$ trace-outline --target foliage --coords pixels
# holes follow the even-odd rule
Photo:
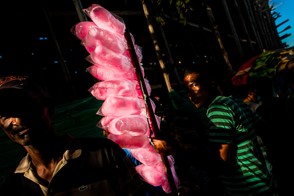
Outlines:
[[[160,24],[164,25],[164,16],[166,13],[170,17],[177,18],[180,23],[185,24],[186,22],[186,17],[189,12],[193,11],[191,0],[151,0],[152,4],[155,5],[157,13],[156,19]]]

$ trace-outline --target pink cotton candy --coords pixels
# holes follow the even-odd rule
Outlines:
[[[143,99],[131,97],[115,96],[109,96],[103,103],[97,112],[97,114],[103,116],[107,116],[118,117],[128,115],[135,115],[146,114],[145,103]]]
[[[129,135],[131,134],[126,133],[119,135],[115,135],[110,133],[107,137],[111,140],[118,144],[120,147],[125,148],[131,149],[136,148],[141,148],[145,146],[150,145],[148,137],[145,135],[135,136]]]
[[[167,167],[162,163],[164,162],[159,162],[157,163],[152,165],[148,165],[142,164],[136,167],[137,172],[141,175],[146,182],[154,186],[161,186],[166,193],[172,193],[169,181],[167,175],[165,167]],[[170,155],[169,154],[168,158],[173,179],[176,187],[178,188],[180,183],[180,180],[178,179],[174,165],[174,160],[172,156]]]
[[[157,123],[158,128],[160,129],[160,127],[161,117],[155,114],[154,116]],[[154,108],[154,110],[155,110],[155,109]]]
[[[170,165],[170,169],[171,169],[173,179],[176,187],[178,188],[180,184],[180,180],[178,178],[174,165],[175,161],[174,163],[174,158],[170,155],[167,157]],[[166,193],[168,193],[172,192],[169,181],[167,177],[167,175],[165,175],[162,180],[162,185],[161,185],[163,189]]]
[[[116,53],[107,48],[102,45],[96,45],[96,46],[93,52],[90,53],[90,56],[92,61],[97,64],[101,64],[108,65],[108,66],[118,68],[119,70],[126,71],[131,70],[129,69],[134,68],[134,65],[132,64],[132,60],[128,57],[122,54]]]
[[[135,80],[106,80],[108,81],[104,81],[98,82],[92,86],[89,90],[91,94],[99,100],[104,100],[109,96],[117,95],[119,96],[134,97],[138,97],[139,95],[137,91],[136,90],[137,85],[138,87],[138,82]]]
[[[133,68],[128,71],[120,71],[116,69],[108,67],[106,66],[108,65],[100,64],[96,64],[87,68],[87,69],[91,75],[93,75],[96,79],[101,80],[123,80],[125,79],[136,80],[137,78],[135,71],[135,69]]]
[[[83,10],[91,19],[99,28],[105,29],[111,32],[113,32],[121,35],[122,36],[124,35],[125,29],[125,24],[118,19],[118,17],[116,17],[107,10],[101,6],[97,4],[93,4],[88,8]]]
[[[140,48],[138,45],[134,45],[135,52],[137,57],[138,63],[142,63],[141,62],[143,58],[141,46]],[[129,57],[130,58],[131,58],[131,54],[129,50],[125,50],[124,55]]]
[[[147,118],[143,116],[137,115],[132,115],[128,116],[123,116],[116,118],[115,118],[110,122],[108,126],[108,130],[110,133],[120,135],[124,133],[128,133],[129,135],[134,136],[144,135],[146,134],[148,129],[149,129]]]
[[[143,95],[139,84],[137,80],[132,80],[127,79],[123,80],[106,80],[95,83],[92,87],[89,88],[89,92],[97,99],[100,100],[104,100],[108,97],[118,95],[116,96],[136,97],[143,98]],[[149,83],[145,79],[145,84],[147,91],[147,92],[149,96],[151,92],[151,88]]]
[[[142,47],[139,46],[135,44],[134,46],[135,48],[135,52],[138,59],[138,61],[140,64],[143,58],[142,51]]]
[[[157,152],[156,151],[151,144],[150,144],[143,148],[130,149],[133,156],[142,163],[149,166],[159,164],[157,163],[161,162],[161,157],[159,153]]]
[[[73,33],[81,40],[83,40],[88,34],[89,30],[93,28],[97,28],[97,26],[94,22],[90,21],[84,21],[80,22],[74,26],[74,31]]]
[[[128,48],[126,40],[122,37],[105,30],[101,29],[96,26],[96,27],[89,28],[89,30],[86,36],[83,40],[83,42],[85,46],[89,53],[93,52],[97,46],[102,46],[110,50],[115,53],[119,54],[123,54],[127,49]]]
[[[137,68],[141,69],[139,71],[141,72],[143,79],[145,76],[145,74],[144,69],[142,65],[138,65],[140,66]],[[148,84],[149,84],[149,81],[146,79],[144,79],[145,83]]]
[[[164,191],[164,192],[168,193],[172,193],[170,192],[172,191],[168,180],[167,177],[163,178],[162,181],[161,186]]]
[[[105,116],[104,117],[103,116],[97,124],[97,126],[107,131],[108,129],[109,123],[115,118],[117,117],[113,117]]]
[[[142,82],[144,81],[143,85],[145,85],[147,92],[148,97],[150,94],[151,96],[151,89],[152,91],[149,81],[146,79],[145,78]],[[143,94],[141,87],[138,81],[136,88],[136,91],[138,95],[138,97],[144,97]],[[154,103],[154,107],[155,109],[155,105]]]
[[[154,166],[149,166],[142,164],[137,166],[136,165],[136,170],[142,177],[144,181],[154,186],[160,186],[162,182],[162,178],[163,176],[162,172],[158,171],[154,169]]]
[[[148,80],[145,78],[144,67],[140,64],[143,58],[142,53],[142,48],[135,44],[134,36],[130,34],[133,48],[137,59],[134,59],[131,55],[131,51],[124,34],[126,28],[122,19],[116,16],[98,4],[93,4],[83,11],[91,18],[92,22],[81,22],[76,25],[74,30],[77,37],[81,40],[83,45],[89,53],[87,60],[93,65],[86,69],[93,76],[100,81],[95,84],[89,90],[94,97],[100,100],[105,100],[97,112],[102,117],[97,126],[108,132],[107,138],[113,141],[123,148],[128,148],[136,159],[143,164],[136,167],[137,171],[146,182],[154,186],[161,186],[166,193],[170,193],[171,189],[166,174],[165,167],[161,159],[161,155],[153,148],[149,141],[149,136],[154,136],[154,132],[151,133],[153,125],[149,118],[150,118],[148,109],[153,111],[158,128],[160,124],[160,120],[159,116],[155,115],[155,103],[147,97],[151,94],[151,87]],[[177,187],[180,184],[176,174],[172,157],[169,156],[170,167]],[[148,95],[143,95],[142,88],[142,81],[146,89]],[[147,101],[151,102],[151,108],[147,108]],[[136,63],[140,63],[138,68]],[[141,75],[139,79],[139,71]]]
[[[132,42],[132,46],[134,47],[135,53],[137,57],[139,63],[141,63],[141,62],[143,58],[142,52],[142,48],[135,43],[135,41],[134,36],[130,33],[131,38]],[[126,50],[124,54],[129,57],[131,58],[131,54],[129,50]]]
[[[179,187],[180,183],[180,181],[178,177],[176,172],[175,165],[174,166],[175,162],[174,159],[172,155],[169,155],[168,158],[170,163],[170,167],[174,181],[177,188]]]

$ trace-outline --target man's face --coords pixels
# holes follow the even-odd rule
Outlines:
[[[200,78],[198,73],[189,73],[191,74],[187,74],[184,78],[184,83],[187,88],[188,88],[189,96],[190,100],[197,106],[195,107],[200,107],[205,101],[208,95],[204,85],[203,85],[199,79]]]
[[[20,144],[21,145],[25,146],[30,144],[31,133],[31,129],[24,123],[23,122],[22,118],[18,117],[0,116],[0,126],[1,128],[4,132],[12,141]]]
[[[0,127],[9,138],[14,142],[18,143],[23,146],[30,145],[43,139],[47,134],[45,125],[49,125],[50,120],[49,115],[46,114],[46,108],[43,108],[40,104],[29,99],[24,98],[18,99],[20,98],[13,94],[9,99],[4,99],[7,101],[2,101],[0,105]]]

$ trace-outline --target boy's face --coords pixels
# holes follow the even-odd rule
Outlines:
[[[205,84],[202,84],[200,80],[200,75],[197,73],[189,73],[191,74],[187,74],[184,78],[184,83],[187,88],[188,88],[189,96],[189,97],[196,107],[200,107],[205,101],[208,96],[208,93],[206,89],[205,88]]]

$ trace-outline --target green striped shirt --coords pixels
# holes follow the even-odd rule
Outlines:
[[[207,111],[207,117],[209,118],[210,122],[209,141],[224,144],[231,144],[232,147],[230,153],[230,165],[222,174],[221,179],[226,188],[227,192],[235,196],[236,195],[257,195],[268,191],[271,187],[271,172],[268,170],[269,166],[265,158],[265,154],[264,149],[261,145],[256,134],[255,124],[260,118],[254,113],[250,109],[243,101],[232,97],[217,96],[210,105]]]

